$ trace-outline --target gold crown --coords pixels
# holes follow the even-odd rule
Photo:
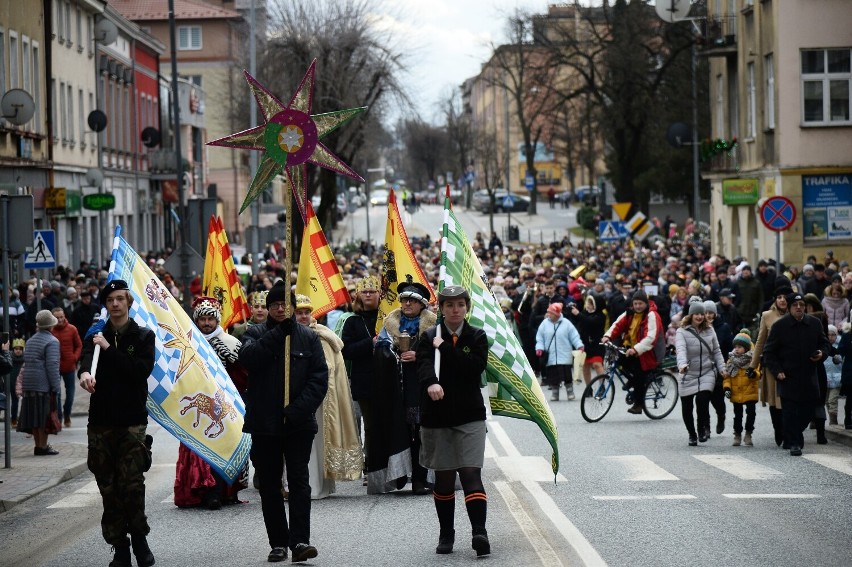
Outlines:
[[[381,289],[381,286],[379,280],[376,276],[372,275],[363,278],[357,282],[356,287],[356,292],[360,292],[366,290],[375,290],[377,291]]]
[[[311,300],[308,296],[301,294],[296,294],[295,301],[296,299],[296,309],[313,309]]]

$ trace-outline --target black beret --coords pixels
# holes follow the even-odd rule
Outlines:
[[[116,291],[125,290],[129,289],[127,282],[123,280],[119,279],[114,279],[107,283],[101,292],[100,295],[103,304],[105,305],[108,298],[110,294]]]

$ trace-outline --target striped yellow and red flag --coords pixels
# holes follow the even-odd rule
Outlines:
[[[250,317],[251,311],[237,273],[227,237],[221,218],[211,215],[208,227],[208,240],[204,271],[202,282],[202,295],[214,297],[220,301],[222,308],[221,327],[226,330],[231,326]]]
[[[305,206],[305,221],[296,287],[296,293],[308,296],[311,300],[313,308],[312,316],[318,318],[337,307],[350,301],[350,297],[331,250],[310,202],[306,199]]]

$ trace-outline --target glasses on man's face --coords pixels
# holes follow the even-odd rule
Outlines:
[[[400,303],[404,304],[411,303],[418,303],[419,301],[413,298],[408,297],[406,298],[402,298],[400,301]]]
[[[272,310],[285,309],[286,307],[286,302],[282,301],[278,301],[280,302],[274,302],[269,304],[268,306],[268,310]]]

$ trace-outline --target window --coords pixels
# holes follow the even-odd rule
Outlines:
[[[93,26],[93,19],[90,15],[86,15],[87,39],[88,56],[91,58],[94,54],[94,49]]]
[[[72,25],[71,12],[71,7],[70,2],[65,2],[64,9],[65,9],[64,14],[65,33],[66,41],[66,47],[70,48],[73,44],[71,37],[71,29]]]
[[[755,66],[753,62],[747,64],[747,137],[752,138],[756,137],[756,95],[755,72]]]
[[[56,79],[51,78],[50,88],[51,96],[50,119],[50,132],[52,132],[54,144],[58,141],[59,137],[57,127],[57,122],[56,103],[57,99],[56,86]]]
[[[724,118],[725,114],[724,97],[724,82],[723,75],[719,74],[716,78],[716,136],[722,139],[725,135]]]
[[[73,144],[75,141],[75,134],[74,117],[73,106],[74,102],[73,89],[72,84],[67,84],[67,110],[68,132],[68,138]]]
[[[9,74],[10,80],[9,85],[10,89],[18,88],[19,78],[18,40],[17,36],[15,32],[10,32],[9,57],[10,66],[9,69]]]
[[[803,50],[801,54],[802,108],[803,122],[808,125],[825,125],[843,123],[850,124],[850,82],[852,82],[852,69],[850,65],[850,56],[852,50],[845,49]]]
[[[178,50],[198,50],[202,49],[202,41],[201,26],[178,26]]]
[[[773,55],[770,54],[765,57],[765,64],[764,74],[766,78],[765,93],[765,116],[766,122],[765,127],[768,129],[775,129],[775,100],[774,95],[775,89],[774,64]]]
[[[83,89],[78,89],[78,108],[79,130],[80,134],[81,148],[85,148],[86,136],[85,138],[86,128],[84,100],[84,93]]]
[[[6,93],[5,68],[5,34],[2,28],[0,28],[0,93]],[[5,121],[0,117],[0,125]]]
[[[68,118],[66,114],[66,85],[64,82],[60,82],[59,91],[59,101],[60,123],[61,137],[63,144],[67,143],[68,136],[67,135],[67,122]]]
[[[22,57],[21,65],[23,77],[22,87],[24,91],[30,92],[30,74],[31,70],[30,47],[29,39],[25,36],[21,37]]]
[[[83,15],[82,11],[78,6],[76,9],[76,24],[77,48],[78,52],[83,52],[83,44],[82,21]]]
[[[735,74],[729,74],[728,84],[728,88],[729,136],[732,138],[739,137],[739,121],[738,76]]]
[[[40,111],[41,107],[40,94],[40,52],[38,42],[34,41],[32,43],[32,81],[33,85],[32,94],[35,105],[34,120],[32,129],[34,132],[41,133],[41,122]]]
[[[63,13],[63,4],[62,0],[56,0],[55,5],[56,6],[54,12],[55,16],[56,34],[58,38],[58,42],[61,44],[64,44],[65,35],[64,30]]]

